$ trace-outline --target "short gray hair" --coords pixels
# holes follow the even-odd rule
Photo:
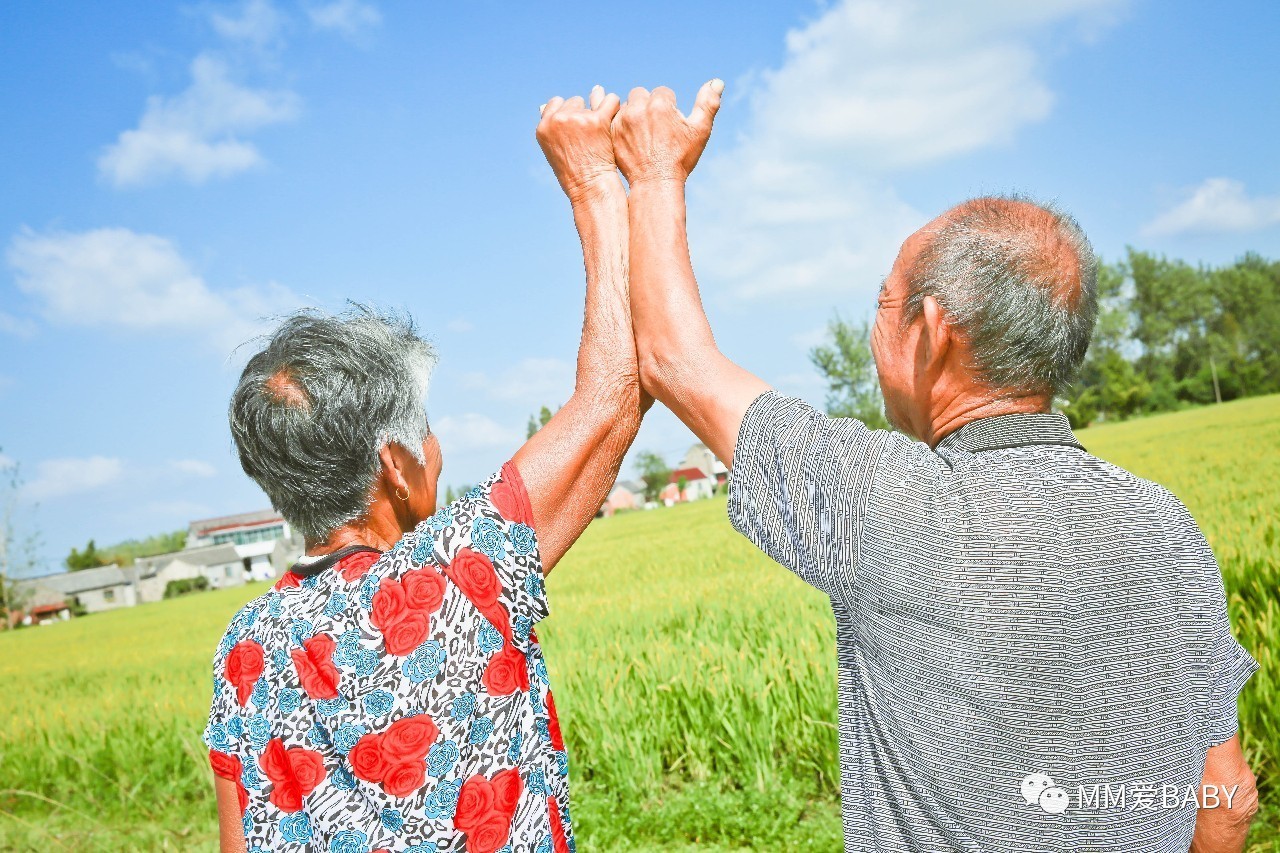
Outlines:
[[[1074,381],[1088,348],[1097,316],[1097,260],[1087,238],[1075,219],[1055,208],[1017,196],[976,198],[949,211],[908,272],[903,322],[910,323],[919,315],[925,295],[934,297],[950,321],[966,336],[972,351],[974,370],[983,382],[1001,394],[1060,394]]]
[[[325,540],[333,530],[366,514],[370,493],[380,468],[379,452],[383,445],[394,441],[423,462],[422,444],[430,433],[425,408],[427,385],[437,359],[433,346],[417,334],[410,318],[380,312],[358,304],[343,314],[331,315],[315,310],[300,311],[284,319],[261,350],[248,361],[232,396],[229,413],[231,431],[243,470],[264,490],[278,512],[311,543]]]

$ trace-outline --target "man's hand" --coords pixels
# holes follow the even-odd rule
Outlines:
[[[693,170],[707,144],[724,87],[722,80],[712,79],[700,89],[691,112],[687,118],[678,110],[674,93],[668,87],[658,87],[651,93],[641,87],[633,89],[613,122],[613,144],[618,165],[632,186],[650,180],[671,180],[683,182]]]
[[[553,98],[542,107],[542,115],[535,135],[562,188],[574,204],[582,202],[607,185],[616,184],[620,186],[610,133],[611,123],[619,109],[620,101],[616,94],[610,93],[606,95],[602,87],[597,85],[591,90],[589,107],[579,95],[566,100],[559,97]]]

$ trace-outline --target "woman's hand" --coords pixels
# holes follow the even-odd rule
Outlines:
[[[555,97],[542,107],[542,114],[535,135],[562,188],[574,204],[584,201],[604,189],[622,188],[614,157],[610,126],[621,105],[618,96],[612,93],[606,95],[602,87],[597,85],[591,89],[589,106],[578,96],[567,99]]]
[[[683,182],[695,167],[708,142],[724,85],[720,79],[712,79],[699,90],[692,110],[687,118],[678,110],[674,93],[668,87],[658,87],[651,93],[642,88],[635,88],[629,94],[627,102],[618,112],[613,125],[613,144],[618,165],[632,186],[649,180],[667,180]]]

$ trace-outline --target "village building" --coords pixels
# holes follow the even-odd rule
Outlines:
[[[24,606],[24,615],[21,621],[25,624],[53,621],[49,614],[72,613],[73,603],[88,614],[132,606],[138,603],[137,590],[126,569],[113,565],[96,568],[50,575],[16,582],[15,586]]]
[[[235,547],[228,543],[194,548],[173,553],[137,559],[131,569],[137,586],[139,600],[143,602],[163,600],[170,583],[204,577],[208,590],[243,585],[247,579],[247,570]]]
[[[604,502],[598,514],[601,517],[609,517],[620,511],[639,509],[645,508],[644,483],[638,480],[618,480]]]

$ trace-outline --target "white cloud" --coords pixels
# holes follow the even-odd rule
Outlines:
[[[1280,223],[1280,196],[1249,196],[1243,183],[1232,179],[1219,177],[1207,179],[1182,202],[1158,216],[1144,227],[1143,233],[1154,236],[1192,233],[1256,231]]]
[[[179,473],[203,478],[207,478],[215,476],[217,472],[214,466],[204,461],[195,459],[182,459],[178,460],[173,460],[170,464],[172,469]]]
[[[4,471],[12,468],[16,466],[16,460],[0,452],[0,471]]]
[[[96,490],[118,480],[124,470],[120,459],[100,456],[84,458],[60,458],[42,461],[37,467],[35,476],[23,489],[23,497],[31,501],[42,501]]]
[[[461,334],[469,333],[474,330],[474,323],[461,318],[456,318],[448,322],[446,327],[449,331]]]
[[[374,5],[358,0],[334,0],[336,1],[308,6],[307,12],[312,23],[317,29],[334,30],[349,38],[354,37],[380,24],[382,19],[381,14]]]
[[[34,323],[28,318],[20,317],[0,311],[0,333],[10,334],[22,338],[28,338],[35,334],[36,328]]]
[[[444,452],[464,452],[504,447],[514,451],[526,438],[520,430],[502,426],[489,417],[475,413],[466,413],[458,416],[445,416],[432,421],[432,429],[440,439]]]
[[[249,43],[257,47],[264,47],[277,39],[285,22],[284,16],[267,0],[246,0],[241,7],[238,15],[230,15],[215,11],[210,14],[210,22],[217,33],[227,39]]]
[[[54,324],[197,334],[226,351],[261,332],[261,318],[296,307],[300,300],[286,288],[278,284],[213,291],[180,254],[175,244],[164,238],[120,228],[108,228],[76,233],[58,232],[41,234],[25,228],[13,238],[6,255],[19,289],[34,299],[41,314]]]
[[[460,380],[464,388],[481,391],[494,400],[555,408],[567,401],[574,389],[576,368],[573,364],[556,358],[526,358],[492,378],[485,373],[473,372],[463,375]]]
[[[695,179],[691,209],[691,239],[711,278],[739,296],[754,297],[801,290],[864,291],[887,271],[903,237],[928,219],[900,198],[888,179],[898,171],[1011,141],[1021,127],[1047,117],[1055,99],[1041,76],[1042,61],[1031,43],[1047,29],[1065,23],[1099,26],[1100,17],[1118,7],[1118,0],[1066,0],[1028,5],[1005,0],[960,4],[931,0],[889,3],[882,0],[846,0],[786,37],[787,53],[782,65],[749,82],[748,115],[742,135],[725,152],[712,154],[703,183]]]
[[[226,63],[210,54],[201,54],[191,64],[192,84],[187,90],[172,98],[150,97],[138,127],[121,133],[117,141],[103,152],[98,161],[99,173],[117,187],[138,186],[177,176],[197,185],[215,177],[226,177],[261,165],[264,160],[256,147],[238,136],[266,126],[292,120],[300,113],[300,100],[295,93],[285,90],[248,89],[231,80]]]

